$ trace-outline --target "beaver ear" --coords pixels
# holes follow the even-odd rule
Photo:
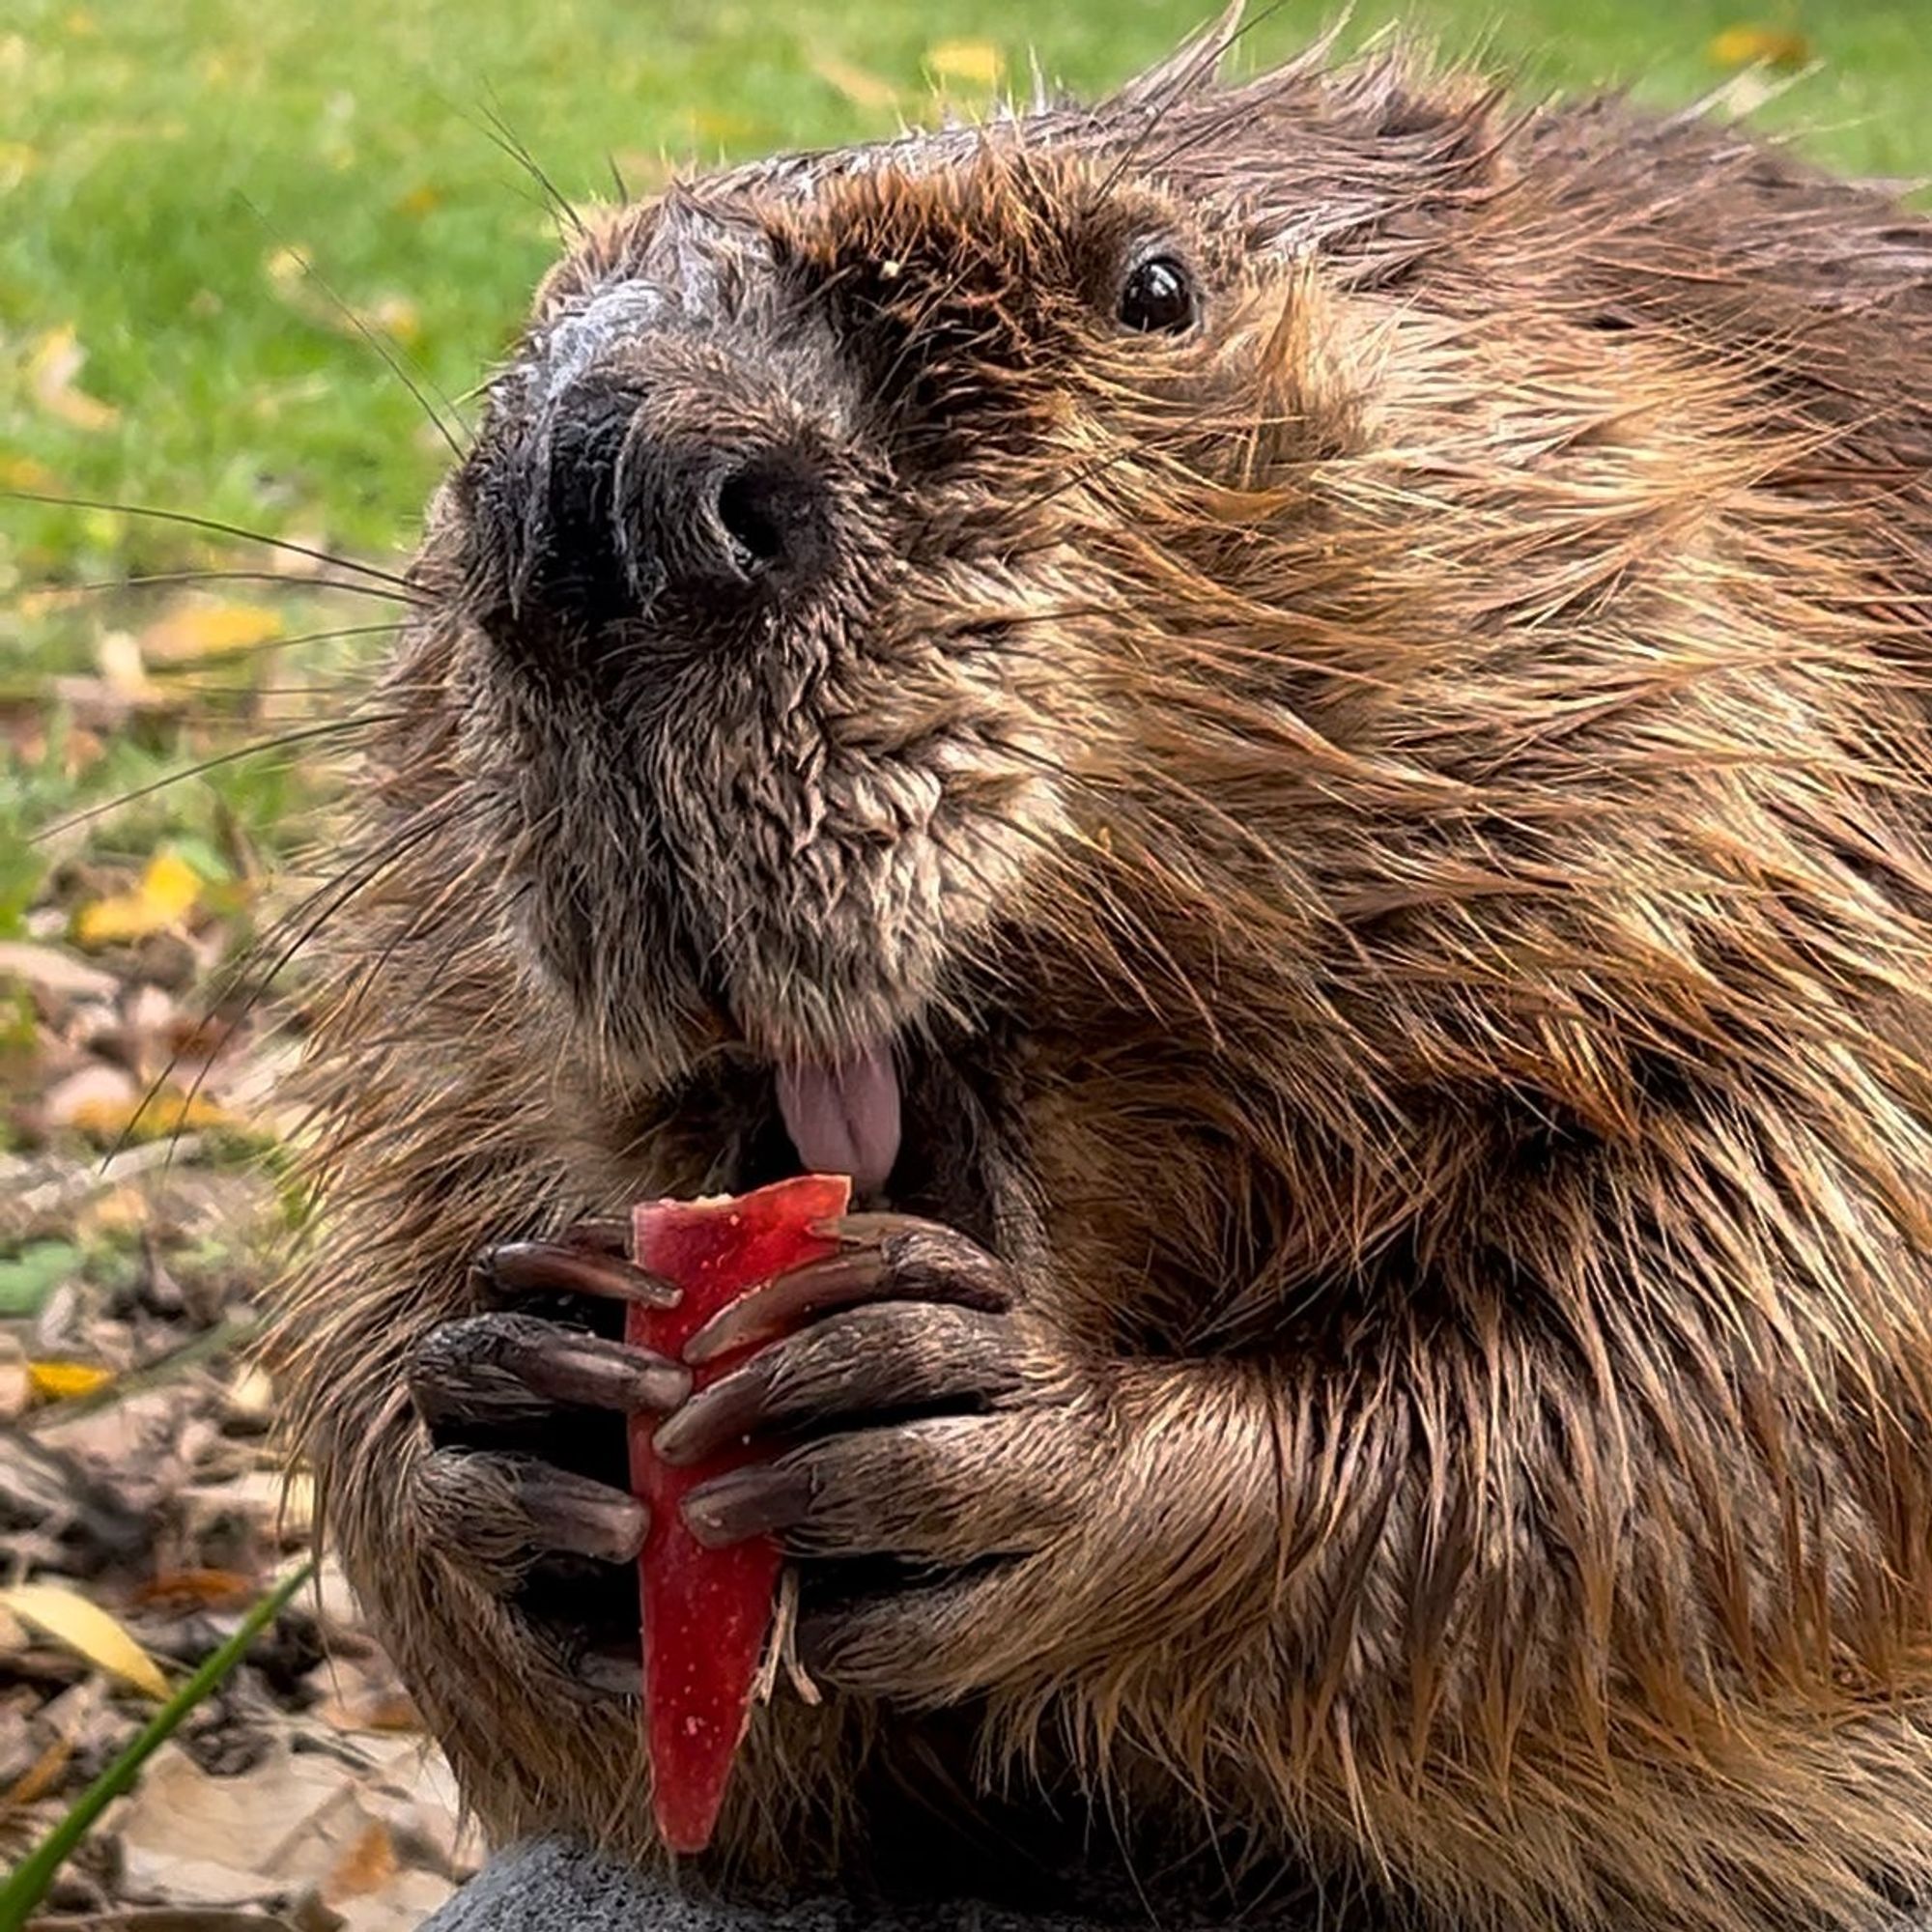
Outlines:
[[[1162,62],[1126,84],[1117,93],[1113,104],[1120,107],[1168,103],[1210,87],[1217,78],[1221,63],[1239,35],[1247,0],[1232,0],[1218,19]]]

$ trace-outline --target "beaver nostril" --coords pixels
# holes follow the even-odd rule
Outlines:
[[[719,485],[715,506],[719,524],[731,548],[732,560],[747,577],[781,569],[791,575],[810,574],[818,562],[826,542],[824,491],[818,479],[801,466],[778,456],[752,460],[726,474]]]
[[[770,479],[755,472],[739,472],[726,478],[718,493],[718,514],[724,528],[740,554],[739,562],[750,570],[773,562],[782,556],[784,546],[781,506],[774,502]]]

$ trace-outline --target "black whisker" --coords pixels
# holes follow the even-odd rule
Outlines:
[[[376,582],[407,590],[412,588],[405,577],[344,555],[206,516],[156,506],[71,497],[20,489],[0,489],[0,497],[62,507],[99,511],[163,522],[203,530],[302,555],[332,568],[354,571]],[[126,579],[121,582],[133,582],[145,580]]]
[[[224,568],[155,572],[60,586],[51,595],[61,599],[109,594],[128,589],[144,589],[168,586],[196,586],[213,583],[250,582],[272,584],[289,590],[332,591],[378,597],[393,603],[418,604],[424,601],[413,589],[400,590],[385,583],[298,576],[287,572]]]
[[[538,187],[560,224],[566,223],[579,239],[587,238],[588,229],[578,210],[562,192],[521,139],[515,135],[495,100],[492,89],[493,103],[485,112],[485,130],[499,149],[522,167]]]
[[[404,620],[399,619],[385,623],[338,627],[296,635],[270,638],[244,644],[232,645],[195,654],[191,662],[195,669],[239,662],[272,651],[290,649],[323,642],[375,636],[394,636]],[[172,680],[185,668],[162,664],[150,668],[154,676]]]
[[[224,766],[319,739],[364,729],[378,723],[390,722],[394,714],[366,714],[355,717],[332,720],[222,753],[140,786],[63,819],[32,836],[29,843],[41,843],[168,787]]]
[[[350,324],[411,394],[460,464],[468,453],[419,384],[404,365],[402,345],[370,327],[361,315],[323,278],[306,257],[283,238],[255,204],[242,193],[242,202],[308,278]],[[468,438],[473,433],[461,412],[413,357],[410,357],[423,379]]]

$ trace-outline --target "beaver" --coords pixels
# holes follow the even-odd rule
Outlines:
[[[753,1719],[716,1844],[688,1876],[726,1889],[1002,1885],[1062,1897],[1184,1881],[1233,1910],[1311,1897],[1344,1920],[1514,1928],[1864,1927],[1932,1883],[1932,222],[1710,117],[1647,115],[1614,97],[1543,105],[1394,45],[1233,75],[1230,20],[1096,106],[1047,97],[987,122],[700,174],[592,221],[547,280],[410,568],[411,615],[378,688],[311,1061],[322,1217],[286,1321],[323,1520],[475,1809],[500,1834],[557,1831],[651,1864],[625,1423],[648,1414],[672,1460],[748,1437],[771,1453],[692,1494],[687,1519],[710,1544],[770,1532],[789,1551],[794,1660]],[[743,1190],[810,1168],[856,1178],[834,1255],[773,1288],[792,1333],[695,1398],[688,1366],[623,1346],[624,1306],[668,1292],[626,1259],[621,1214],[638,1198]]]

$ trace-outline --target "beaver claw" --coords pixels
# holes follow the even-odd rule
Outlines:
[[[565,1684],[597,1695],[636,1689],[621,1661],[637,1653],[634,1564],[649,1516],[629,1492],[625,1433],[627,1415],[671,1413],[689,1393],[693,1377],[685,1365],[615,1339],[625,1304],[673,1305],[677,1292],[628,1263],[623,1224],[587,1223],[553,1240],[509,1242],[484,1250],[471,1271],[475,1312],[440,1323],[418,1338],[404,1367],[408,1394],[429,1436],[429,1450],[412,1471],[410,1498],[426,1545],[449,1567],[502,1602]]]
[[[1022,1350],[1012,1321],[1005,1315],[933,1303],[909,1302],[875,1305],[834,1315],[774,1345],[685,1404],[655,1433],[654,1448],[672,1464],[696,1463],[732,1446],[783,1432],[917,1408],[982,1405],[1017,1389],[1022,1378]]]
[[[776,1534],[795,1555],[840,1558],[879,1555],[945,1565],[1026,1553],[1041,1525],[1021,1507],[1010,1525],[988,1530],[1005,1512],[987,1506],[987,1492],[1026,1487],[1013,1480],[1031,1462],[1026,1446],[1065,1399],[1053,1353],[1036,1321],[1018,1307],[1012,1276],[1003,1263],[951,1230],[899,1217],[867,1215],[834,1224],[849,1251],[795,1271],[726,1313],[739,1317],[733,1343],[762,1334],[781,1319],[819,1316],[696,1394],[657,1430],[653,1444],[668,1463],[694,1464],[731,1447],[790,1436],[796,1443],[777,1460],[732,1470],[694,1489],[683,1504],[686,1522],[699,1542],[717,1548],[757,1534]]]
[[[561,1326],[533,1316],[504,1311],[459,1319],[430,1331],[412,1351],[406,1377],[418,1414],[432,1427],[468,1424],[501,1427],[538,1421],[556,1404],[631,1412],[669,1413],[690,1393],[691,1376],[681,1365],[651,1352]]]
[[[584,1236],[558,1240],[504,1243],[485,1250],[477,1259],[473,1275],[483,1299],[502,1301],[536,1293],[582,1294],[663,1307],[675,1305],[678,1290],[633,1264],[618,1252],[591,1245],[592,1235],[601,1239],[603,1224],[590,1224]]]
[[[819,1232],[840,1243],[841,1252],[786,1273],[765,1288],[726,1306],[692,1337],[683,1351],[685,1361],[699,1365],[730,1350],[778,1336],[819,1315],[874,1301],[940,1302],[993,1312],[1010,1307],[1014,1297],[1010,1273],[999,1260],[948,1227],[909,1216],[875,1213],[850,1215],[820,1225]]]
[[[627,1492],[528,1458],[441,1450],[431,1453],[415,1470],[416,1500],[439,1547],[491,1589],[502,1592],[519,1586],[531,1564],[552,1557],[576,1557],[608,1564],[631,1562],[641,1548],[650,1519],[645,1506]]]

